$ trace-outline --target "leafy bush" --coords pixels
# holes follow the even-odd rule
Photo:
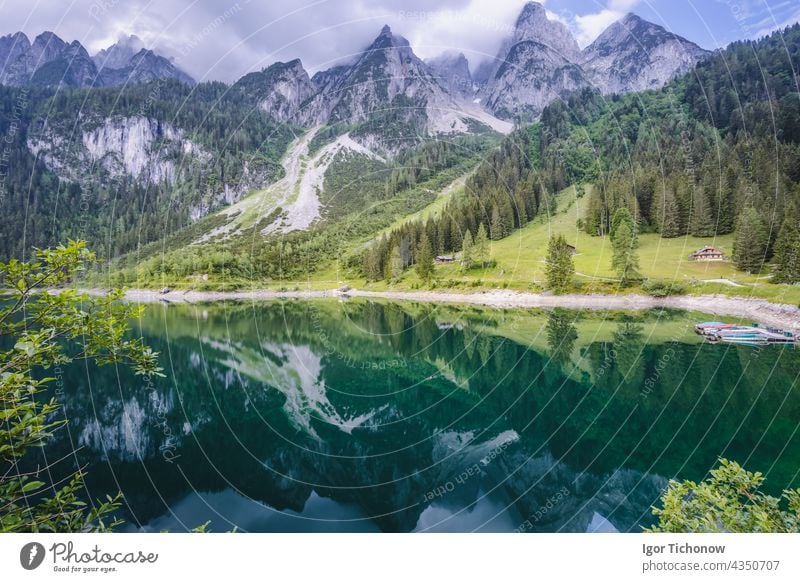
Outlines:
[[[648,294],[654,297],[665,297],[673,295],[684,295],[687,291],[687,286],[680,282],[660,280],[648,280],[643,284],[642,289]]]
[[[158,355],[137,339],[126,339],[130,319],[141,315],[142,307],[120,301],[124,292],[115,290],[101,297],[91,297],[66,288],[54,294],[46,291],[68,284],[96,258],[82,243],[70,241],[68,245],[46,250],[37,250],[34,261],[25,263],[14,260],[0,264],[0,291],[7,299],[0,307],[0,335],[6,340],[0,353],[0,532],[57,532],[102,531],[114,526],[116,521],[106,524],[104,520],[120,505],[118,495],[88,506],[80,495],[84,489],[83,472],[78,468],[60,488],[37,479],[49,473],[47,466],[33,473],[25,470],[28,455],[44,445],[54,431],[64,426],[65,421],[54,419],[60,405],[52,398],[46,399],[40,394],[57,379],[47,376],[59,374],[58,370],[74,361],[90,360],[100,364],[129,364],[136,374],[145,376],[162,375],[157,363]]]
[[[708,479],[698,484],[692,481],[671,481],[661,499],[662,507],[653,509],[653,513],[659,520],[657,525],[646,531],[673,533],[729,533],[800,533],[800,489],[783,491],[781,498],[772,497],[759,490],[765,479],[761,473],[751,473],[732,461],[722,459],[718,468],[711,471]]]

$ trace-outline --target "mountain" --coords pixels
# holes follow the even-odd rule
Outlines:
[[[508,119],[519,116],[536,119],[548,104],[557,99],[564,99],[584,87],[593,87],[605,94],[622,93],[658,88],[676,76],[686,72],[712,53],[632,13],[607,28],[592,44],[582,51],[567,27],[560,22],[549,19],[543,6],[535,2],[528,2],[516,22],[513,34],[503,42],[496,58],[479,66],[475,75],[476,82],[482,87],[480,94],[485,107],[501,118]]]
[[[174,79],[190,85],[195,83],[192,78],[173,64],[170,60],[145,48],[141,40],[134,36],[123,39],[92,57],[78,40],[68,44],[52,32],[41,33],[31,44],[24,33],[19,32],[8,36],[0,37],[0,84],[12,86],[50,86],[83,87],[114,86],[160,79]]]
[[[674,77],[690,70],[700,61],[712,54],[691,42],[666,30],[660,26],[649,22],[634,14],[629,14],[603,32],[581,55],[581,62],[591,84],[604,93],[623,93],[658,88]]]
[[[504,119],[510,119],[520,115],[535,117],[541,113],[545,106],[557,99],[565,97],[586,85],[585,73],[579,65],[580,51],[577,43],[567,27],[563,23],[549,19],[543,5],[530,1],[524,7],[516,22],[513,34],[503,42],[496,58],[488,67],[484,67],[480,74],[485,84],[481,94],[483,105],[496,115]]]
[[[299,58],[287,63],[276,63],[259,72],[247,74],[233,85],[232,91],[241,93],[256,103],[258,107],[268,113],[277,121],[284,122],[289,121],[301,114],[301,106],[318,92],[317,86],[311,81]]]
[[[88,87],[96,85],[98,79],[96,66],[85,48],[77,41],[73,41],[59,52],[56,57],[44,63],[35,70],[30,80],[30,84],[36,86],[51,86]]]
[[[470,97],[474,95],[474,83],[470,72],[468,60],[463,53],[455,52],[447,52],[438,56],[425,60],[425,64],[429,67],[438,82],[453,96]]]
[[[117,43],[105,49],[100,50],[93,58],[98,70],[107,69],[119,69],[128,66],[132,58],[140,51],[145,48],[143,41],[138,37],[134,35],[120,38]]]
[[[298,124],[309,126],[327,124],[357,126],[351,133],[353,139],[364,146],[392,157],[402,149],[433,135],[471,132],[476,122],[482,124],[486,122],[483,115],[465,111],[457,104],[456,100],[439,81],[434,71],[415,55],[408,41],[401,36],[395,35],[387,24],[374,40],[350,65],[338,66],[331,70],[316,74],[312,81],[319,91],[299,112],[295,119]]]
[[[100,86],[116,86],[130,83],[145,82],[164,79],[174,79],[188,85],[194,85],[194,79],[174,65],[170,60],[151,51],[143,48],[129,59],[128,63],[125,67],[114,69],[103,68],[100,72]]]

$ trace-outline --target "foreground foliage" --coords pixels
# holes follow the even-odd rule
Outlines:
[[[736,463],[722,458],[719,468],[711,471],[711,476],[700,484],[692,481],[671,481],[662,498],[663,507],[652,510],[660,522],[648,531],[675,533],[690,532],[705,533],[709,532],[758,533],[800,533],[800,489],[784,491],[781,498],[770,496],[760,491],[765,479],[761,473],[751,473]]]
[[[83,473],[80,468],[73,469],[66,483],[47,483],[41,480],[51,473],[52,465],[30,471],[26,462],[66,421],[57,419],[59,405],[54,397],[45,395],[45,389],[53,387],[57,395],[63,386],[62,367],[78,360],[90,360],[100,364],[128,364],[139,375],[160,375],[156,354],[139,339],[127,339],[128,321],[141,315],[142,307],[120,302],[122,291],[116,290],[96,299],[66,288],[56,295],[47,291],[67,284],[96,259],[83,242],[70,241],[66,246],[36,251],[36,259],[27,263],[14,260],[0,264],[0,287],[6,296],[0,309],[0,334],[4,340],[0,354],[0,513],[0,532],[60,532],[101,531],[113,526],[116,522],[105,523],[109,516],[119,505],[120,495],[89,505],[81,497]]]

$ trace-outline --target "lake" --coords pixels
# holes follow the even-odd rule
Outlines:
[[[135,329],[161,356],[166,378],[137,378],[123,368],[77,365],[65,370],[57,392],[69,423],[44,450],[42,462],[56,462],[53,478],[78,464],[87,466],[87,493],[94,499],[122,490],[125,498],[123,531],[184,531],[210,521],[210,531],[342,532],[481,531],[571,532],[638,531],[654,522],[650,510],[671,478],[702,480],[722,456],[764,473],[770,493],[800,484],[800,393],[797,386],[800,352],[792,348],[705,344],[691,329],[695,322],[715,318],[682,312],[617,313],[486,309],[351,299],[198,305],[151,305]]]

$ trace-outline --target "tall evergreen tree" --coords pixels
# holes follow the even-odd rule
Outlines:
[[[612,260],[612,267],[620,278],[620,282],[625,285],[640,278],[639,272],[638,245],[638,240],[633,219],[628,209],[623,207],[615,212],[612,222],[612,230],[611,234],[613,255]]]
[[[741,214],[737,224],[736,235],[734,243],[733,258],[738,269],[753,273],[761,269],[765,261],[768,242],[768,234],[763,220],[757,210],[752,207],[748,207]]]
[[[775,255],[774,259],[775,267],[772,281],[776,283],[783,283],[794,284],[800,282],[800,215],[795,204],[791,204],[787,209],[775,246]]]
[[[679,211],[674,192],[669,185],[664,190],[662,201],[660,232],[662,237],[667,238],[673,238],[681,235],[681,231]]]
[[[489,241],[484,223],[481,223],[476,234],[474,247],[476,260],[480,263],[481,267],[483,267],[489,262]]]
[[[461,263],[464,269],[469,269],[473,266],[474,260],[473,238],[470,231],[466,230],[463,238]]]
[[[490,234],[492,240],[498,240],[504,237],[504,230],[501,218],[500,213],[497,206],[495,205],[492,211]]]
[[[575,272],[571,249],[563,235],[559,234],[550,237],[548,245],[548,251],[546,261],[546,276],[548,285],[554,292],[559,293],[566,291]]]
[[[404,265],[399,246],[395,244],[393,245],[389,260],[390,276],[392,281],[398,281],[402,276]]]
[[[694,189],[690,229],[691,235],[699,237],[710,237],[715,235],[716,228],[712,203],[713,201],[713,191],[709,190],[708,184],[704,184],[696,185]],[[708,180],[703,181],[708,183]]]
[[[434,259],[431,245],[427,234],[423,231],[420,241],[417,255],[416,268],[417,273],[422,281],[428,281],[434,273]]]

